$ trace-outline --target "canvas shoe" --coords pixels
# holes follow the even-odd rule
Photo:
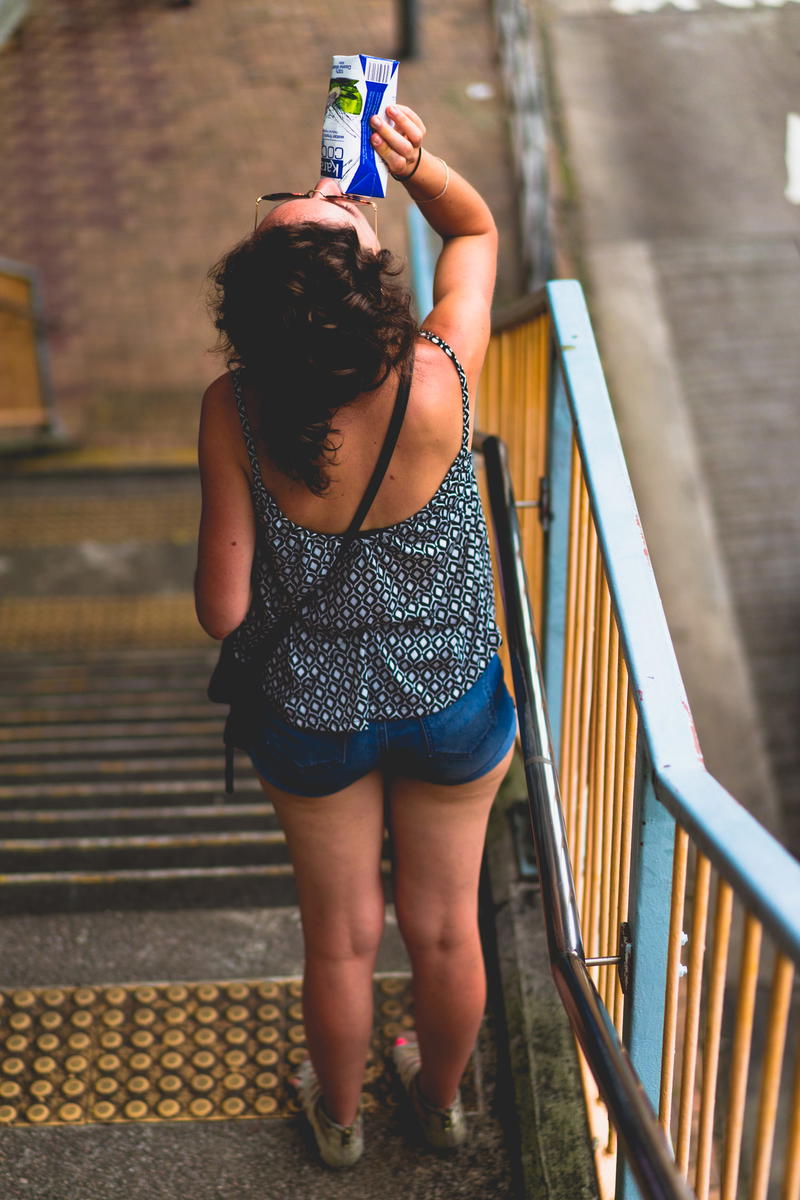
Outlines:
[[[310,1060],[305,1060],[300,1066],[297,1075],[293,1080],[304,1113],[313,1131],[321,1158],[326,1165],[333,1168],[345,1168],[354,1165],[363,1154],[363,1119],[360,1110],[353,1124],[346,1126],[339,1125],[330,1118],[324,1109],[321,1089]]]
[[[397,1038],[392,1048],[392,1058],[399,1078],[410,1099],[414,1111],[428,1145],[438,1149],[452,1149],[462,1144],[466,1137],[466,1124],[459,1091],[452,1103],[446,1108],[437,1108],[429,1104],[422,1095],[419,1088],[419,1077],[421,1062],[416,1034],[412,1032]]]

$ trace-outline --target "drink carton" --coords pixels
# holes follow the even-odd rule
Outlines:
[[[344,192],[365,196],[385,197],[389,171],[370,143],[371,130],[370,119],[375,114],[383,116],[387,106],[396,102],[398,62],[359,54],[350,56],[334,55],[322,133],[321,176],[337,179]]]

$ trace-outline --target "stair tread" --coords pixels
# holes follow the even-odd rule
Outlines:
[[[253,772],[241,772],[234,804],[224,797],[222,738],[225,710],[206,701],[205,688],[215,654],[111,653],[43,660],[19,655],[0,669],[0,863],[0,874],[12,911],[52,910],[62,904],[70,911],[118,900],[123,908],[144,904],[204,903],[281,903],[293,884],[286,840]]]

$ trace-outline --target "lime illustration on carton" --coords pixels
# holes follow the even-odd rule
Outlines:
[[[334,55],[322,133],[321,176],[337,179],[344,192],[365,196],[385,197],[389,172],[370,144],[371,127],[369,123],[373,115],[383,115],[387,106],[396,102],[398,62],[359,54],[350,56]]]

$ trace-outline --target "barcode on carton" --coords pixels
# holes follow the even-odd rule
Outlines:
[[[393,61],[387,60],[367,59],[365,74],[366,81],[385,84],[389,82],[392,73]]]

